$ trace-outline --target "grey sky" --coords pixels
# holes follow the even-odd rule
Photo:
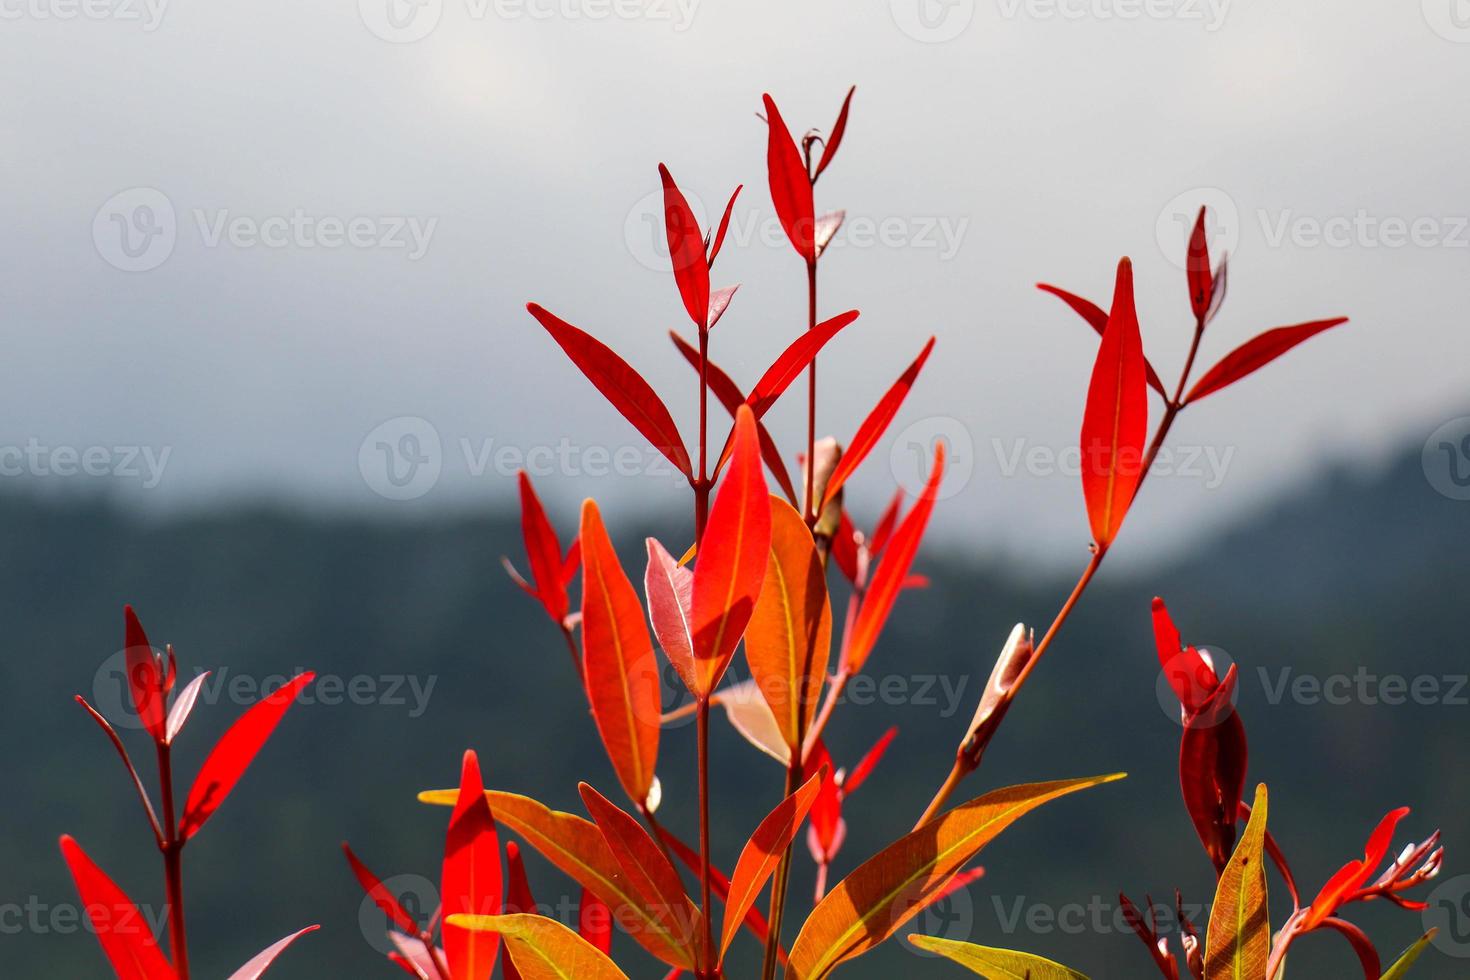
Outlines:
[[[1176,375],[1189,330],[1177,216],[1215,204],[1232,251],[1230,299],[1206,339],[1204,366],[1259,329],[1342,313],[1354,321],[1185,414],[1175,432],[1182,474],[1152,484],[1129,530],[1164,547],[1341,457],[1370,459],[1470,410],[1464,119],[1470,68],[1470,7],[1461,1],[871,0],[861,3],[689,0],[446,0],[386,18],[388,0],[233,5],[182,0],[0,0],[0,164],[6,177],[3,291],[7,371],[0,393],[0,444],[43,450],[44,487],[107,489],[165,508],[260,495],[419,514],[507,496],[516,454],[547,446],[555,473],[537,481],[559,505],[592,493],[617,508],[685,505],[670,476],[575,476],[606,465],[596,451],[641,446],[522,310],[531,298],[603,338],[647,374],[693,437],[694,378],[664,337],[685,318],[651,225],[661,160],[708,214],[742,181],[734,240],[719,262],[715,284],[745,283],[714,339],[713,355],[747,385],[803,323],[803,267],[772,227],[759,96],[772,91],[793,129],[830,126],[847,84],[858,84],[847,142],[818,188],[818,209],[847,208],[850,224],[821,267],[822,314],[858,307],[864,316],[824,354],[822,426],[843,438],[931,332],[940,344],[894,432],[960,434],[971,477],[935,518],[978,544],[1079,554],[1087,532],[1076,478],[1043,462],[1075,442],[1094,343],[1085,325],[1032,284],[1046,279],[1107,303],[1116,259],[1134,256],[1146,349],[1166,379]],[[390,504],[362,474],[382,443],[425,434],[413,423],[379,424],[404,416],[426,419],[440,440],[438,479],[414,500]],[[57,446],[116,471],[128,446],[168,453],[156,488],[141,454],[130,476],[55,476]],[[874,514],[911,451],[884,443],[854,485],[854,506]],[[795,398],[773,417],[777,438],[794,453],[801,416]],[[122,251],[119,219],[130,221],[136,255]]]

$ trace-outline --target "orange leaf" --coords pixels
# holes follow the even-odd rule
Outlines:
[[[1217,391],[1254,372],[1282,355],[1294,347],[1319,333],[1346,322],[1348,318],[1333,318],[1269,330],[1251,339],[1224,357],[1196,383],[1185,397],[1184,402],[1191,403]]]
[[[742,851],[734,870],[727,898],[723,932],[720,948],[720,963],[768,878],[773,874],[815,800],[824,773],[817,773],[774,809],[760,824]]]
[[[445,921],[451,925],[497,933],[504,937],[510,957],[524,980],[566,980],[572,976],[582,980],[627,980],[626,976],[603,952],[556,920],[533,913],[489,916],[455,915]]]
[[[596,726],[628,798],[640,804],[645,800],[653,780],[659,741],[660,688],[657,664],[640,602],[614,551],[595,502],[589,499],[583,504],[580,535],[583,569],[582,637],[586,687]]]
[[[770,505],[755,430],[755,417],[749,408],[740,409],[736,417],[732,463],[716,495],[699,548],[693,578],[691,610],[693,645],[700,685],[695,696],[706,697],[715,689],[747,627],[764,579],[771,534]]]
[[[694,966],[664,920],[650,916],[598,827],[580,816],[550,809],[535,800],[516,794],[490,790],[484,794],[498,823],[515,833],[553,865],[606,902],[612,910],[614,921],[624,924],[627,932],[652,955],[672,966],[689,969]],[[454,805],[458,795],[456,789],[421,791],[419,802],[444,806]]]
[[[1117,535],[1141,477],[1148,409],[1143,351],[1134,304],[1131,262],[1125,258],[1119,264],[1112,310],[1100,344],[1089,387],[1081,433],[1082,483],[1093,539],[1099,549],[1106,549]]]
[[[501,912],[503,895],[503,871],[494,821],[485,794],[477,757],[473,751],[467,751],[463,757],[460,787],[446,838],[441,880],[441,900],[444,915],[464,914],[493,915]],[[499,947],[499,938],[495,933],[474,932],[446,924],[442,938],[444,952],[452,977],[488,978],[494,967]]]
[[[763,587],[758,598],[745,637],[746,656],[753,677],[776,718],[789,749],[801,744],[817,710],[830,652],[832,617],[824,567],[809,529],[798,512],[783,499],[771,497],[771,543]]]
[[[858,867],[818,904],[803,926],[792,949],[786,975],[789,980],[820,980],[842,963],[866,952],[896,933],[907,922],[938,899],[954,876],[985,846],[1020,817],[1043,804],[1076,791],[1122,778],[1122,773],[1113,775],[1024,785],[997,790],[954,808],[905,836]]]
[[[935,338],[931,337],[918,356],[886,392],[860,426],[827,484],[819,512],[833,499],[860,463],[867,457],[897,413],[933,349]]]
[[[934,506],[943,475],[945,455],[943,442],[935,446],[935,457],[930,478],[919,501],[904,518],[893,534],[861,605],[845,654],[843,668],[852,673],[859,672],[871,652],[899,594],[902,590]]]
[[[120,980],[174,980],[175,972],[158,946],[145,917],[128,897],[90,858],[70,835],[60,838],[61,849],[80,896],[93,932],[97,937],[110,964]]]
[[[625,875],[630,887],[642,899],[642,908],[652,917],[658,918],[666,923],[666,932],[674,939],[691,962],[701,961],[695,952],[696,937],[703,939],[702,918],[686,895],[680,876],[658,845],[634,818],[613,804],[587,783],[580,783],[578,788],[584,802]]]
[[[1265,980],[1271,940],[1264,858],[1268,800],[1266,786],[1258,785],[1248,825],[1219,879],[1206,936],[1205,980]]]

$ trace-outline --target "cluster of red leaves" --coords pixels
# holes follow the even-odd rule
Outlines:
[[[139,723],[152,742],[157,756],[163,797],[160,817],[121,739],[112,724],[80,696],[76,700],[109,738],[130,776],[164,860],[172,959],[164,954],[135,904],[91,859],[71,836],[61,837],[61,849],[93,929],[112,968],[123,980],[187,980],[189,974],[180,881],[180,863],[184,846],[222,805],[297,697],[314,679],[312,672],[298,675],[251,707],[219,738],[195,778],[180,813],[175,810],[170,751],[195,707],[208,673],[200,673],[175,694],[177,663],[171,644],[161,653],[153,647],[131,606],[125,608],[125,660],[130,700]],[[256,980],[295,939],[319,927],[312,925],[268,947],[232,975],[231,980]]]

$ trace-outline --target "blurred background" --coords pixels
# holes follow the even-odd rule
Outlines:
[[[1166,379],[1176,376],[1191,333],[1182,257],[1194,212],[1208,205],[1212,254],[1230,253],[1230,297],[1204,339],[1203,367],[1262,329],[1340,314],[1353,320],[1184,414],[1106,566],[968,789],[1121,769],[1131,777],[1031,816],[985,853],[986,877],[919,924],[923,931],[1049,954],[1099,979],[1148,976],[1146,953],[1120,921],[1116,892],[1207,903],[1213,878],[1178,798],[1178,720],[1159,694],[1147,602],[1162,593],[1186,635],[1239,663],[1252,778],[1272,785],[1272,826],[1308,893],[1353,856],[1385,810],[1408,804],[1407,837],[1445,826],[1448,864],[1428,912],[1356,909],[1387,960],[1431,925],[1442,932],[1415,975],[1461,978],[1470,962],[1470,787],[1460,750],[1470,732],[1462,585],[1470,568],[1470,332],[1463,329],[1470,236],[1460,122],[1470,69],[1470,7],[1460,0],[1364,5],[1254,0],[879,0],[859,5],[691,0],[401,0],[207,7],[192,0],[18,0],[0,5],[0,170],[6,178],[0,285],[8,369],[0,389],[0,613],[6,626],[0,853],[0,974],[19,977],[104,975],[55,844],[68,831],[146,908],[161,909],[163,888],[145,822],[109,746],[70,697],[92,698],[145,756],[120,697],[121,604],[133,602],[156,643],[174,642],[185,673],[217,671],[179,752],[188,773],[261,687],[309,666],[341,687],[296,708],[185,862],[197,975],[223,977],[265,944],[310,921],[325,927],[282,958],[272,977],[387,976],[380,917],[364,904],[336,848],[348,838],[374,868],[432,907],[445,814],[414,802],[418,789],[452,785],[463,748],[478,748],[490,783],[577,810],[576,779],[614,783],[555,631],[498,566],[522,549],[514,515],[515,471],[529,469],[565,539],[582,497],[597,496],[628,564],[641,569],[641,536],[689,537],[687,491],[523,312],[532,298],[611,344],[648,377],[692,436],[696,382],[665,336],[685,321],[663,243],[656,164],[667,163],[705,224],[744,183],[715,284],[744,283],[713,339],[712,356],[747,386],[804,324],[804,275],[769,205],[760,93],[772,92],[792,130],[830,127],[848,85],[858,85],[843,149],[816,189],[818,211],[845,208],[848,220],[821,263],[821,315],[859,308],[863,317],[823,352],[820,428],[843,440],[930,334],[939,342],[915,392],[847,494],[857,524],[870,527],[895,485],[916,491],[923,452],[943,438],[955,461],[918,567],[934,585],[905,595],[870,667],[879,684],[844,707],[830,731],[835,758],[850,765],[890,723],[901,732],[854,808],[837,875],[908,828],[942,777],[1010,623],[1048,623],[1087,557],[1074,447],[1095,341],[1081,320],[1033,285],[1048,280],[1106,305],[1118,256],[1133,256],[1145,348]],[[780,792],[780,770],[717,725],[715,829],[723,865]],[[692,836],[693,731],[671,727],[660,760],[668,823]],[[844,976],[960,975],[895,943],[849,966]],[[1347,946],[1313,936],[1292,960],[1294,977],[1354,976]],[[767,419],[788,454],[805,428],[798,397]],[[538,898],[551,905],[576,893],[532,855]]]

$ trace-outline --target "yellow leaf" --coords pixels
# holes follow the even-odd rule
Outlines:
[[[1400,980],[1407,975],[1409,969],[1417,960],[1424,950],[1433,939],[1437,930],[1432,929],[1405,951],[1395,963],[1382,975],[1381,980]]]
[[[1265,980],[1271,939],[1266,877],[1263,856],[1266,832],[1268,796],[1266,785],[1257,786],[1250,819],[1240,840],[1220,876],[1207,931],[1205,962],[1205,980]]]
[[[533,914],[486,915],[456,914],[448,917],[447,924],[477,931],[491,931],[500,933],[506,944],[507,951],[523,980],[568,980],[573,977],[583,980],[627,980],[626,975],[602,952],[555,919]]]
[[[595,824],[573,814],[551,810],[537,801],[521,795],[492,790],[485,793],[495,819],[515,833],[551,863],[607,903],[613,911],[614,921],[624,924],[628,932],[653,955],[672,966],[692,970],[694,964],[674,925],[656,909],[650,909],[635,890]],[[454,805],[457,790],[432,790],[419,793],[418,801],[435,805]]]
[[[745,635],[746,657],[754,679],[774,715],[788,748],[798,746],[813,722],[829,658],[831,639],[831,610],[825,571],[811,533],[800,514],[780,496],[771,496],[772,535],[765,579]]]
[[[820,980],[841,963],[868,951],[897,932],[904,924],[937,899],[946,884],[993,839],[1023,815],[1045,803],[1082,789],[1121,779],[1124,773],[1103,776],[1023,785],[994,791],[950,810],[892,844],[852,872],[812,911],[792,947],[786,977],[790,980]]]
[[[911,935],[908,940],[919,948],[944,956],[988,980],[1089,980],[1085,975],[1035,955],[993,948],[931,936]]]

